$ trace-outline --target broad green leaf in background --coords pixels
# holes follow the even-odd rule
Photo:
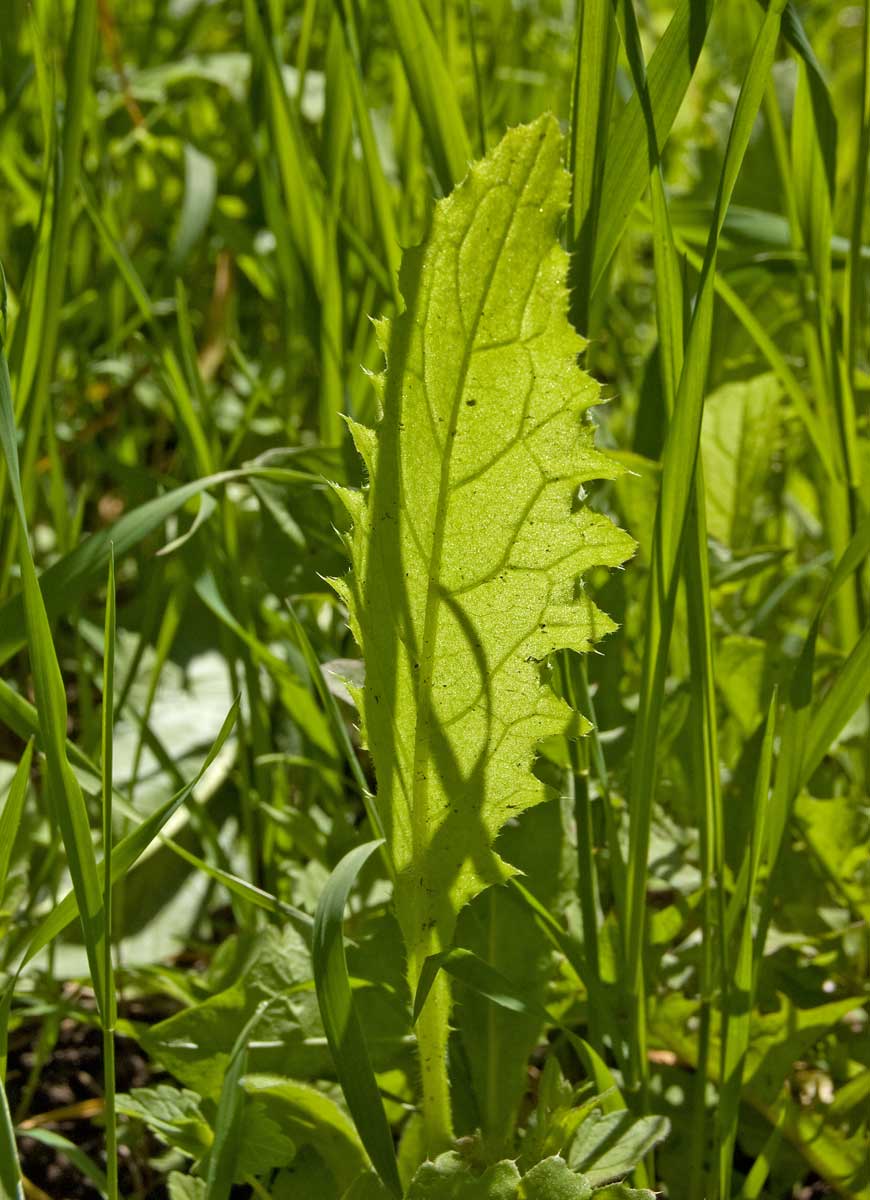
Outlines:
[[[201,1099],[196,1093],[167,1084],[159,1084],[153,1087],[133,1089],[130,1093],[116,1096],[117,1111],[126,1116],[140,1120],[160,1136],[162,1140],[197,1160],[210,1148],[214,1135],[201,1109]]]
[[[595,565],[617,566],[630,555],[633,542],[607,519],[575,503],[586,480],[618,475],[618,466],[596,450],[586,412],[598,400],[598,387],[574,366],[583,344],[566,319],[566,257],[555,234],[567,202],[568,180],[560,166],[561,140],[556,121],[548,116],[511,132],[435,212],[428,241],[405,255],[399,284],[407,308],[391,327],[382,322],[378,333],[389,364],[379,384],[384,414],[376,430],[351,426],[372,481],[366,493],[344,494],[355,523],[349,542],[355,571],[336,585],[349,607],[351,624],[366,660],[367,681],[360,705],[378,780],[378,805],[396,873],[396,909],[406,944],[413,992],[426,958],[450,945],[458,912],[474,895],[515,873],[491,848],[505,821],[546,798],[547,790],[531,773],[537,745],[545,736],[582,733],[584,722],[542,682],[542,663],[559,648],[583,651],[615,626],[582,592],[581,575]],[[443,976],[431,992],[418,1026],[429,1153],[448,1145],[452,1129],[445,1063],[449,994]]]
[[[520,1178],[519,1171],[514,1163],[506,1161],[495,1164],[481,1175],[475,1174],[466,1160],[457,1152],[449,1151],[422,1165],[411,1182],[407,1195],[407,1200],[491,1200],[514,1200]]]
[[[250,1051],[250,1068],[265,1071],[291,1071],[302,1076],[320,1071],[327,1064],[323,1049],[304,1046],[307,1037],[323,1037],[311,981],[310,954],[301,935],[289,926],[280,931],[270,926],[259,935],[255,944],[240,943],[238,950],[240,960],[236,978],[217,994],[151,1027],[143,1037],[143,1046],[181,1081],[204,1097],[218,1098],[236,1039],[262,1002],[282,994],[260,1018],[255,1045]]]
[[[555,1156],[546,1159],[532,1168],[522,1181],[517,1193],[518,1200],[585,1200],[592,1195],[592,1188],[585,1176],[573,1172],[563,1158]]]
[[[314,1087],[286,1077],[265,1075],[246,1075],[241,1082],[247,1096],[257,1099],[260,1107],[284,1133],[291,1137],[298,1146],[311,1145],[330,1169],[341,1191],[346,1188],[368,1167],[368,1159],[354,1124],[343,1110],[328,1095]]]
[[[716,390],[705,399],[701,446],[705,483],[708,532],[725,545],[740,549],[750,543],[754,508],[759,495],[763,493],[781,423],[780,386],[774,374],[766,374],[747,381],[728,384]]]
[[[206,1200],[207,1194],[207,1186],[205,1180],[192,1175],[184,1175],[174,1170],[169,1176],[168,1183],[170,1200]]]
[[[561,1156],[551,1156],[536,1164],[522,1178],[515,1162],[504,1159],[480,1173],[469,1160],[456,1151],[449,1151],[422,1165],[412,1181],[406,1194],[406,1200],[588,1200],[591,1196],[609,1200],[652,1200],[653,1193],[626,1188],[622,1185],[595,1190],[590,1178],[573,1169]]]
[[[593,1185],[608,1183],[628,1175],[668,1134],[669,1124],[665,1117],[657,1115],[636,1118],[627,1110],[605,1113],[595,1110],[584,1118],[565,1153],[566,1160],[573,1169],[582,1172]]]

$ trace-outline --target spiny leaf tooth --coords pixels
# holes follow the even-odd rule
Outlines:
[[[374,372],[364,367],[364,372],[368,378],[375,394],[377,424],[383,419],[383,410],[384,396],[386,384],[386,375],[385,371]]]
[[[329,577],[324,580],[334,591],[346,608],[348,616],[348,624],[356,640],[360,643],[362,635],[358,615],[359,605],[354,586],[354,578],[352,574],[341,577]]]
[[[376,430],[348,418],[346,422],[357,450],[363,460],[370,480],[374,478],[376,467],[378,440]]]
[[[347,488],[342,485],[332,484],[333,491],[343,505],[355,524],[364,522],[366,513],[366,494],[362,490]]]
[[[379,348],[386,357],[388,355],[392,325],[391,319],[385,317],[371,318],[374,327],[377,343]]]

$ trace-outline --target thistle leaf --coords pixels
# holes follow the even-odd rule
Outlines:
[[[575,364],[584,343],[567,321],[567,259],[556,233],[569,196],[557,122],[548,116],[514,130],[437,206],[427,242],[405,254],[399,282],[406,308],[394,322],[377,326],[388,369],[376,380],[383,412],[376,430],[351,426],[371,479],[365,492],[344,495],[355,524],[349,539],[354,571],[338,584],[366,662],[366,685],[360,701],[365,736],[375,762],[380,813],[395,868],[397,913],[407,942],[412,979],[427,955],[449,944],[460,908],[482,890],[514,873],[492,848],[506,821],[548,797],[532,770],[538,744],[547,736],[581,734],[587,723],[556,696],[543,677],[547,657],[564,647],[583,652],[615,626],[584,594],[580,577],[593,566],[618,566],[632,553],[633,541],[606,518],[582,506],[584,482],[618,474],[620,468],[593,446],[593,427],[583,415],[598,401],[599,389]]]

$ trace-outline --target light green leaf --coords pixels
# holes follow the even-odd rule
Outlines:
[[[561,167],[561,136],[552,117],[510,131],[499,145],[435,211],[428,241],[405,255],[399,284],[407,307],[391,328],[383,321],[378,331],[389,365],[379,384],[384,414],[376,430],[351,426],[372,481],[367,493],[344,495],[355,522],[350,542],[354,572],[338,584],[366,661],[367,681],[360,708],[378,779],[378,805],[396,872],[396,908],[408,950],[412,990],[426,957],[450,944],[458,911],[481,890],[516,873],[491,848],[504,822],[545,799],[548,789],[531,773],[538,744],[549,735],[579,734],[586,725],[542,680],[542,663],[560,648],[583,650],[615,627],[584,594],[579,579],[592,566],[621,564],[633,549],[628,535],[577,502],[585,481],[619,474],[618,466],[595,449],[587,413],[600,391],[574,364],[584,343],[566,321],[566,257],[556,231],[567,201],[568,181]],[[444,1048],[423,1024],[424,1095],[440,1067]],[[428,1019],[446,1032],[446,984],[441,980]]]
[[[168,1177],[168,1183],[170,1200],[206,1200],[207,1190],[205,1181],[192,1175],[184,1175],[174,1170]]]
[[[750,735],[757,726],[762,714],[762,705],[767,673],[767,656],[766,645],[762,640],[734,634],[723,637],[717,645],[716,666],[717,684],[728,709],[745,735]],[[709,475],[704,479],[709,485]]]
[[[390,1194],[381,1182],[378,1176],[371,1172],[367,1173],[359,1177],[343,1195],[341,1200],[389,1200]]]
[[[217,168],[212,158],[202,153],[192,143],[184,143],[184,162],[185,172],[184,195],[179,223],[174,239],[171,252],[174,265],[180,268],[196,243],[205,231],[213,209],[217,191]]]
[[[200,1097],[187,1089],[180,1089],[164,1083],[154,1087],[133,1089],[129,1094],[117,1095],[116,1108],[119,1113],[142,1121],[165,1142],[197,1160],[209,1149],[213,1140],[212,1131],[200,1108]]]
[[[515,1163],[507,1160],[494,1164],[481,1175],[476,1175],[467,1159],[455,1151],[448,1151],[433,1161],[423,1163],[412,1180],[406,1195],[406,1200],[512,1200],[516,1196],[520,1175]]]
[[[708,533],[726,545],[738,548],[751,542],[754,508],[766,482],[779,428],[781,387],[775,375],[765,374],[746,381],[728,383],[705,399],[701,445],[706,493]]]
[[[315,1196],[320,1200],[339,1200],[340,1196],[334,1177],[326,1165],[313,1149],[304,1146],[291,1165],[279,1173],[271,1189],[272,1200],[308,1200]],[[380,1200],[380,1194],[363,1192],[358,1199],[354,1192],[354,1200],[372,1200],[375,1196]],[[384,1196],[391,1195],[385,1191]]]
[[[593,1185],[604,1184],[629,1174],[653,1148],[664,1140],[669,1130],[669,1121],[663,1116],[634,1117],[626,1110],[605,1114],[597,1110],[589,1114],[580,1125],[566,1153],[567,1160],[572,1169],[582,1171]]]
[[[257,1100],[244,1106],[240,1121],[241,1133],[235,1172],[235,1181],[240,1184],[249,1176],[266,1176],[277,1168],[284,1167],[293,1161],[296,1153],[296,1142],[290,1136],[294,1131],[288,1129],[267,1110],[267,1106]]]
[[[555,1156],[544,1160],[531,1169],[522,1181],[518,1193],[518,1200],[585,1200],[592,1195],[592,1187],[584,1175],[575,1173],[561,1157]]]
[[[218,1097],[236,1039],[261,1002],[283,993],[264,1014],[256,1030],[256,1042],[249,1050],[250,1067],[259,1070],[290,1070],[302,1074],[325,1069],[329,1063],[322,1047],[305,1045],[307,1038],[323,1039],[313,988],[304,986],[311,978],[310,956],[302,936],[289,926],[280,932],[268,926],[250,951],[235,982],[215,995],[149,1028],[142,1037],[143,1044],[177,1079],[206,1097]],[[303,985],[299,991],[292,990],[294,984]]]
[[[655,1193],[645,1188],[641,1189],[634,1189],[623,1183],[615,1183],[599,1189],[593,1193],[595,1200],[655,1200]]]
[[[259,1102],[259,1106],[276,1125],[282,1129],[299,1145],[311,1144],[332,1172],[340,1188],[346,1188],[368,1167],[368,1160],[353,1123],[329,1096],[311,1086],[286,1077],[266,1075],[248,1075],[241,1081],[245,1092]]]

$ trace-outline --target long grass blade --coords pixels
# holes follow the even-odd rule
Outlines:
[[[32,735],[28,741],[12,780],[0,815],[0,906],[2,906],[8,871],[13,849],[20,824],[22,812],[30,779],[30,773],[34,743]]]
[[[728,1000],[721,1027],[721,1087],[718,1111],[718,1195],[725,1200],[730,1197],[734,1151],[737,1135],[745,1063],[750,1044],[751,1023],[754,1006],[755,980],[763,946],[753,939],[753,902],[765,847],[765,833],[772,765],[777,698],[773,695],[767,714],[752,799],[752,823],[749,840],[729,913],[742,914],[738,936],[737,951],[728,985]]]
[[[471,157],[471,148],[452,77],[449,72],[420,0],[387,0],[386,6],[395,40],[421,124],[438,181],[445,194],[465,176]]]
[[[361,1139],[382,1181],[394,1195],[400,1196],[402,1191],[392,1136],[372,1067],[364,1034],[354,1002],[346,961],[343,936],[344,912],[351,889],[363,865],[381,845],[378,840],[357,847],[344,856],[332,873],[321,896],[315,916],[312,959],[318,1001],[324,1027],[343,1092]]]
[[[217,756],[233,728],[238,714],[239,701],[236,700],[226,717],[216,739],[196,775],[168,801],[143,820],[124,838],[115,845],[111,853],[111,882],[115,883],[126,874],[145,851],[169,819],[189,797]],[[26,965],[60,933],[78,914],[78,898],[76,892],[70,892],[56,905],[31,936],[22,964]]]
[[[318,478],[307,473],[264,467],[251,467],[221,472],[187,483],[142,505],[121,517],[111,528],[91,535],[67,555],[46,569],[40,577],[46,611],[50,619],[56,618],[100,581],[107,566],[112,546],[116,559],[120,559],[188,502],[210,488],[244,478],[261,478],[274,481],[318,483]],[[19,593],[0,605],[0,665],[26,644],[26,623],[24,597]]]
[[[239,1034],[233,1046],[220,1095],[215,1121],[214,1140],[209,1152],[206,1191],[208,1200],[228,1200],[235,1179],[237,1162],[241,1146],[241,1122],[245,1096],[240,1082],[247,1069],[249,1045],[256,1027],[272,1001],[268,998],[260,1003]]]
[[[115,1101],[116,1088],[115,1069],[115,1030],[117,1010],[112,953],[113,909],[112,902],[113,794],[114,694],[115,683],[114,674],[116,631],[116,607],[114,555],[110,550],[105,612],[104,639],[103,696],[101,728],[102,807],[103,825],[103,880],[102,889],[106,931],[104,942],[104,967],[107,984],[108,1006],[102,1020],[107,1180],[107,1200],[118,1200],[118,1155]]]
[[[682,542],[694,484],[712,329],[715,274],[719,237],[775,55],[783,3],[771,3],[762,23],[736,106],[719,184],[697,298],[689,327],[686,351],[663,455],[662,483],[656,515],[651,578],[648,591],[645,654],[630,781],[631,809],[631,839],[628,872],[625,955],[634,1020],[632,1040],[632,1087],[642,1087],[647,1072],[643,967],[646,880],[659,725],[675,605]]]
[[[49,805],[53,821],[61,834],[77,900],[98,1007],[102,1018],[109,1014],[111,1005],[105,968],[105,913],[88,817],[79,783],[72,771],[66,753],[67,706],[65,690],[54,646],[50,627],[28,540],[25,504],[19,469],[16,432],[10,384],[5,354],[0,349],[0,436],[19,526],[19,558],[22,574],[28,645],[40,724],[42,749],[45,756]]]
[[[571,271],[571,320],[580,333],[588,333],[592,275],[613,104],[613,92],[618,49],[618,38],[611,0],[584,0],[576,4],[575,37],[568,167],[572,181],[567,233],[568,248],[572,252]]]
[[[17,1151],[14,1127],[8,1105],[5,1086],[0,1086],[0,1194],[4,1200],[25,1200],[25,1196]]]

